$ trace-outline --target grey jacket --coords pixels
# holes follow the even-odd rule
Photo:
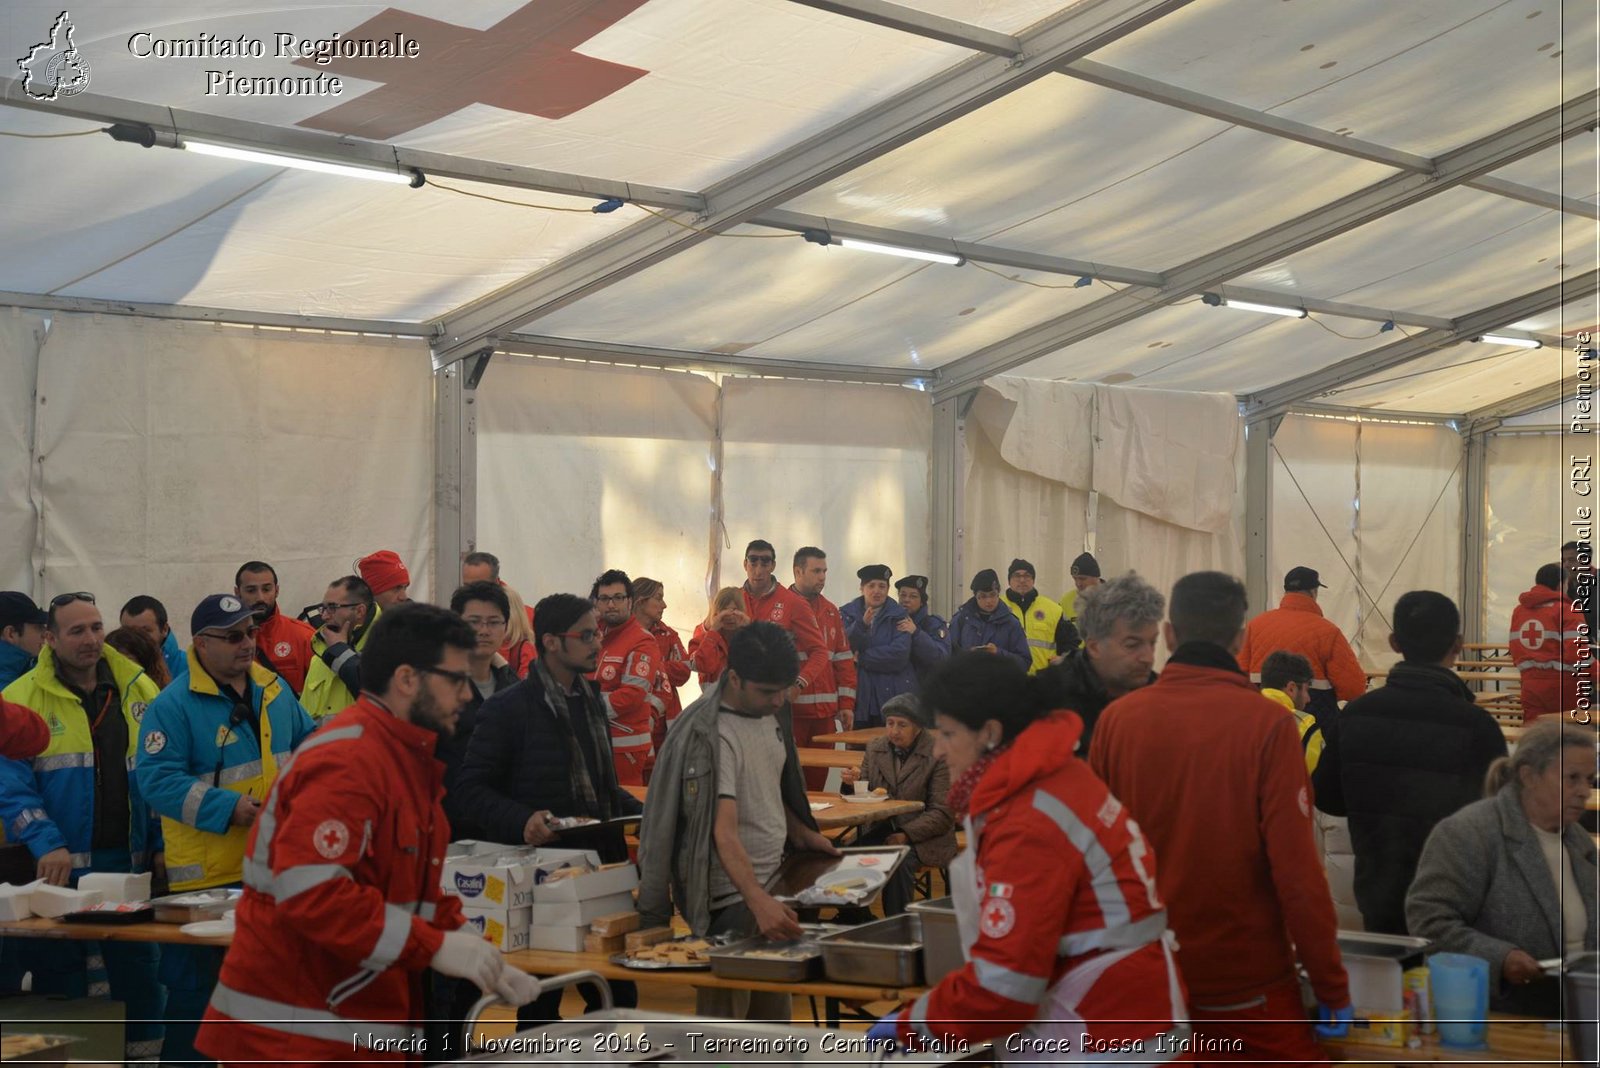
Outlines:
[[[957,853],[953,815],[948,806],[949,774],[945,760],[934,757],[931,731],[921,730],[905,762],[896,762],[888,738],[875,738],[866,748],[859,773],[859,781],[867,782],[871,788],[885,787],[892,798],[924,802],[924,811],[891,819],[892,825],[912,843],[918,864],[941,868],[947,867]]]
[[[1561,901],[1543,853],[1524,813],[1516,786],[1508,786],[1494,796],[1469,805],[1438,823],[1426,843],[1406,899],[1407,925],[1411,934],[1433,940],[1437,950],[1469,954],[1487,960],[1490,966],[1490,1008],[1498,1011],[1537,1015],[1560,1015],[1559,989],[1553,981],[1509,988],[1500,980],[1504,959],[1512,949],[1522,949],[1536,959],[1559,957],[1563,952]],[[1566,828],[1562,838],[1588,917],[1585,948],[1596,949],[1596,847],[1589,834],[1576,824]]]
[[[695,935],[704,935],[710,924],[710,880],[714,850],[713,833],[718,792],[717,773],[720,740],[718,722],[722,682],[718,682],[680,714],[669,730],[653,771],[642,818],[638,856],[640,875],[637,904],[642,927],[665,926],[671,919],[674,903]],[[782,794],[785,805],[808,827],[815,829],[795,748],[790,709],[786,704],[777,715],[787,754],[782,774]]]

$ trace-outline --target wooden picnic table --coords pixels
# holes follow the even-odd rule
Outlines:
[[[805,768],[814,768],[843,769],[848,768],[859,769],[865,753],[857,749],[822,749],[807,746],[796,748],[801,766]]]
[[[1518,677],[1515,673],[1511,673],[1492,670],[1479,671],[1475,670],[1458,670],[1454,673],[1465,682],[1479,682],[1518,683]],[[1389,670],[1367,670],[1365,674],[1368,679],[1386,679],[1389,674]]]
[[[807,796],[813,807],[812,812],[820,830],[827,831],[856,827],[881,820],[922,811],[926,805],[918,801],[890,799],[875,803],[861,803],[846,801],[840,793],[808,792]],[[641,800],[647,801],[647,787],[628,786],[624,788]]]
[[[1452,1061],[1499,1065],[1555,1065],[1571,1061],[1575,1055],[1570,1050],[1565,1026],[1543,1019],[1489,1013],[1485,1038],[1488,1050],[1456,1050],[1440,1045],[1437,1034],[1418,1036],[1418,1048],[1399,1048],[1362,1042],[1360,1029],[1355,1029],[1345,1038],[1319,1040],[1333,1061],[1359,1063],[1366,1065],[1407,1065]]]
[[[0,936],[16,937],[151,943],[222,947],[231,945],[232,935],[196,936],[183,933],[180,924],[152,922],[129,924],[63,922],[57,919],[35,917],[17,921],[0,921]]]
[[[1486,652],[1508,650],[1508,646],[1507,642],[1492,642],[1486,643],[1481,642],[1477,643],[1463,643],[1461,648],[1465,651]]]
[[[864,749],[872,740],[886,736],[886,729],[882,727],[872,727],[815,736],[811,740],[813,744],[829,745],[842,744],[852,748]]]

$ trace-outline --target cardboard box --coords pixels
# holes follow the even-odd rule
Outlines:
[[[447,846],[446,857],[451,858],[470,856],[479,856],[505,852],[520,848],[506,844],[467,839],[463,839],[452,842]]]
[[[32,893],[44,884],[41,879],[22,885],[7,884],[0,886],[0,921],[11,921],[28,919],[33,916],[30,901]]]
[[[579,901],[553,903],[536,901],[533,905],[533,923],[537,925],[565,927],[588,926],[594,919],[628,910],[634,903],[631,893],[624,892],[613,896]]]
[[[543,881],[535,888],[533,900],[537,904],[583,901],[612,896],[634,890],[638,885],[638,870],[632,863],[624,863],[582,874],[551,881]]]
[[[662,926],[631,932],[625,935],[625,949],[630,952],[637,949],[671,939],[673,932],[671,926]]]
[[[151,873],[136,874],[114,873],[89,873],[79,879],[78,889],[101,892],[104,902],[115,903],[145,902],[151,898],[152,877]]]
[[[465,921],[464,928],[475,932],[503,951],[509,951],[529,948],[530,911],[528,907],[505,910],[492,908],[486,909],[471,908],[462,910]]]
[[[640,923],[640,915],[634,910],[596,918],[591,924],[592,932],[608,937],[622,935],[638,930]]]
[[[527,948],[572,952],[583,952],[584,941],[589,932],[589,926],[547,926],[534,924],[528,928]]]
[[[1349,1034],[1351,1041],[1372,1045],[1400,1048],[1405,1047],[1411,1035],[1412,1027],[1412,1016],[1410,1012],[1368,1014],[1358,1010]]]
[[[58,918],[70,912],[80,911],[101,903],[103,898],[99,892],[65,888],[48,885],[40,885],[30,894],[29,907],[37,917]]]
[[[443,868],[441,881],[444,892],[459,896],[467,907],[508,909],[525,907],[532,904],[535,884],[553,871],[572,866],[598,867],[598,855],[591,851],[523,848],[488,854],[466,855],[448,859]]]

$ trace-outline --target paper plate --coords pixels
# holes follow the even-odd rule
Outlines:
[[[236,933],[235,921],[228,919],[199,921],[183,925],[179,929],[181,933],[194,937],[215,937],[230,936]]]
[[[882,803],[891,800],[888,796],[841,794],[843,800],[849,803],[860,804],[873,804]]]

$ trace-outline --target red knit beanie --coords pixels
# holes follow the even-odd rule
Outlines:
[[[411,580],[409,573],[397,553],[389,550],[379,550],[357,561],[358,573],[371,589],[374,595],[381,594],[400,586],[408,586]]]

